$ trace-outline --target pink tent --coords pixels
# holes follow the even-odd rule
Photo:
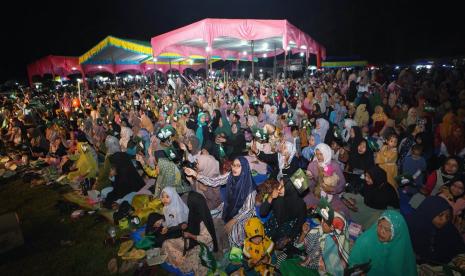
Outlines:
[[[84,75],[78,59],[77,57],[54,56],[50,55],[36,61],[32,63],[27,66],[28,76],[30,86],[32,86],[32,76],[40,76],[42,77],[46,74],[51,74],[54,78],[54,76],[58,76],[65,77],[72,74],[79,74]]]
[[[205,19],[186,26],[152,38],[151,43],[154,57],[158,57],[163,53],[175,53],[187,58],[205,57],[225,59],[239,59],[246,58],[250,60],[257,57],[265,57],[277,55],[286,52],[291,51],[292,53],[301,52],[305,53],[308,60],[309,54],[316,54],[318,66],[320,65],[322,59],[326,59],[326,49],[312,38],[290,23],[286,20],[235,19]]]

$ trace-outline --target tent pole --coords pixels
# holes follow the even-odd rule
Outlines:
[[[208,53],[205,59],[205,68],[206,72],[205,81],[208,82],[209,71],[208,68]]]
[[[276,79],[276,44],[274,44],[274,52],[273,67],[273,79]]]
[[[287,52],[285,49],[284,54],[284,62],[283,66],[284,78],[288,77],[287,76],[287,71],[286,73],[287,69]]]
[[[254,42],[252,39],[251,44],[251,56],[252,58],[251,57],[252,67],[252,79],[254,79]]]
[[[172,75],[172,70],[171,57],[169,60],[169,74]]]

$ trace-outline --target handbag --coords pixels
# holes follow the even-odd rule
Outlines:
[[[290,179],[292,183],[297,190],[299,194],[301,194],[307,190],[309,186],[308,182],[308,178],[305,172],[300,168],[291,176],[291,178]]]

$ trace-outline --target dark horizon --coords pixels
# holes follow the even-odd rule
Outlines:
[[[341,0],[325,1],[281,1],[277,0],[263,1],[248,1],[222,2],[217,0],[193,1],[180,0],[172,2],[159,1],[82,1],[71,6],[61,1],[10,3],[10,7],[4,8],[0,20],[3,30],[5,54],[0,72],[0,83],[11,79],[26,80],[26,65],[46,55],[80,56],[108,35],[125,38],[149,41],[152,37],[205,18],[286,19],[307,33],[326,47],[328,56],[358,56],[373,63],[407,63],[419,58],[435,58],[465,55],[465,18],[461,12],[459,2],[438,4],[415,1],[345,1]]]

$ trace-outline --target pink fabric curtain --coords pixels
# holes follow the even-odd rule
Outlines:
[[[33,76],[40,76],[42,77],[46,74],[57,75],[63,77],[65,77],[71,74],[81,73],[83,76],[83,71],[79,63],[79,59],[76,57],[54,56],[50,55],[40,59],[32,63],[27,66],[28,76],[30,86],[32,86],[32,80]]]
[[[245,19],[205,19],[186,26],[152,38],[151,43],[153,50],[153,55],[158,56],[164,52],[175,52],[184,56],[195,55],[208,55],[219,56],[223,58],[232,57],[241,58],[240,53],[219,49],[212,49],[214,39],[221,37],[231,37],[247,41],[264,39],[275,37],[282,37],[283,45],[283,50],[287,52],[287,47],[291,41],[295,43],[298,49],[305,51],[307,55],[311,53],[319,55],[324,59],[326,56],[326,51],[323,46],[286,20],[267,20]],[[186,40],[202,39],[211,50],[211,52],[207,52],[205,48],[201,48],[188,46],[181,44]],[[272,55],[275,53],[270,53],[267,55]],[[248,60],[253,58],[248,56]]]

